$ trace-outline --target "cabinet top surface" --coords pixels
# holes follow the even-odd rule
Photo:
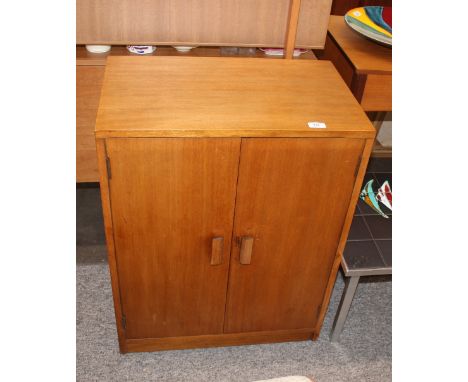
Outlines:
[[[96,137],[283,137],[344,136],[370,138],[375,135],[375,130],[360,106],[330,62],[310,60],[268,60],[255,58],[193,57],[108,57],[96,124]],[[310,128],[308,122],[324,123],[326,128]]]
[[[392,49],[378,44],[365,38],[350,28],[346,23],[343,16],[330,16],[328,31],[332,36],[348,58],[359,72],[392,74]]]

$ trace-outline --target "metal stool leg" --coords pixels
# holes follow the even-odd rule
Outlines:
[[[359,276],[353,276],[345,279],[345,287],[343,293],[334,322],[331,333],[330,340],[332,342],[337,342],[341,333],[353,298],[360,278]]]

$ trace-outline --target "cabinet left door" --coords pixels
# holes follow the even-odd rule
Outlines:
[[[201,335],[223,333],[223,328],[233,220],[240,149],[240,138],[113,138],[106,140],[106,151],[109,159],[111,176],[109,182],[111,210],[119,288],[123,316],[126,322],[125,337],[129,339]]]

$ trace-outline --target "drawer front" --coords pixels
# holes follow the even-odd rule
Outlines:
[[[76,71],[76,148],[76,182],[98,182],[99,178],[94,133],[95,124],[100,95],[101,87],[103,81],[105,66],[77,66]]]
[[[392,111],[392,75],[369,74],[367,77],[363,94],[361,101],[361,105],[365,111]]]
[[[330,35],[328,33],[326,40],[325,48],[320,58],[322,60],[331,60],[337,70],[347,85],[351,88],[351,85],[354,73],[354,69],[344,54]]]

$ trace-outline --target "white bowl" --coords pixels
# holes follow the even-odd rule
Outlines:
[[[196,47],[190,46],[173,46],[177,51],[181,53],[185,53],[188,52],[194,48]]]
[[[111,45],[86,45],[87,52],[88,51],[92,53],[105,53],[111,50]]]

